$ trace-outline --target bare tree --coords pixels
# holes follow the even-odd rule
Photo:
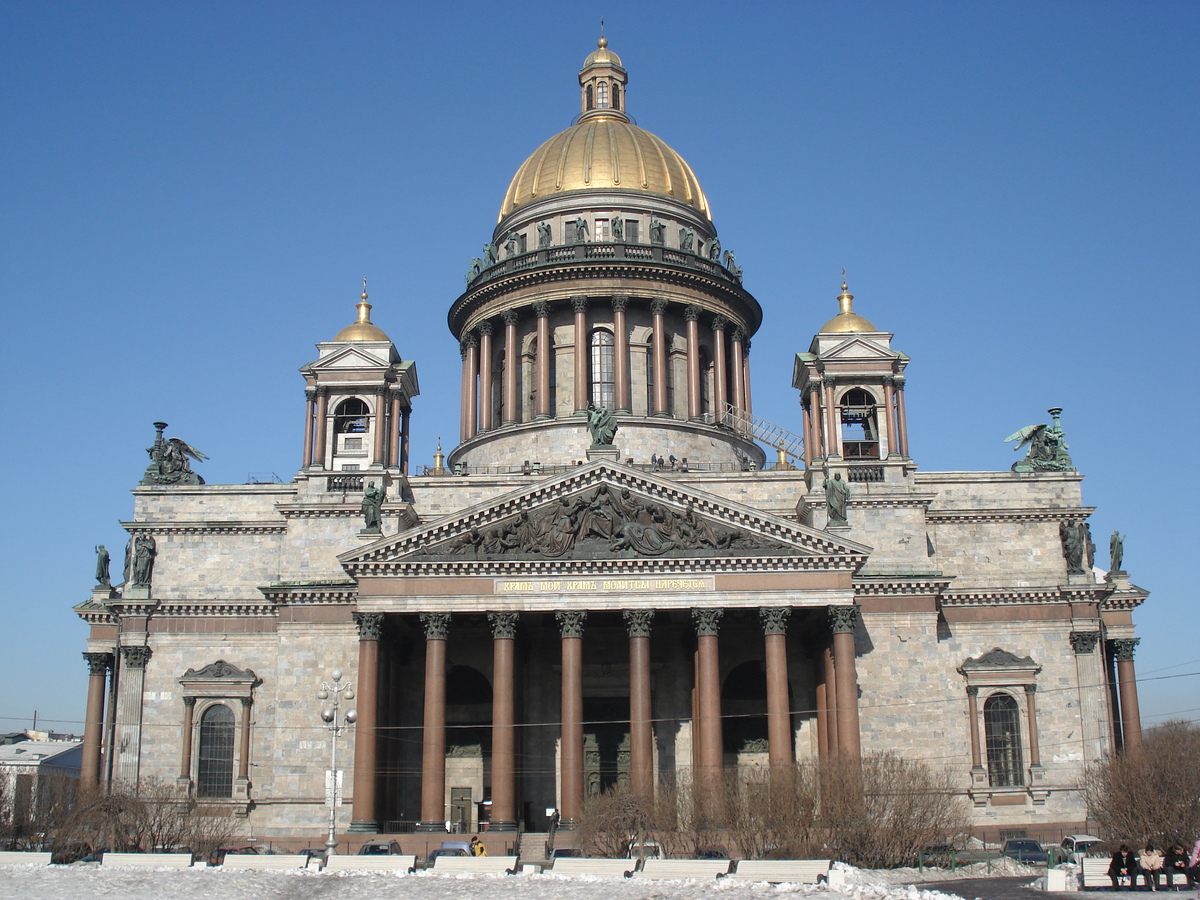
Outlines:
[[[1099,824],[1102,836],[1139,845],[1150,842],[1161,848],[1176,843],[1190,844],[1200,827],[1200,726],[1174,719],[1146,732],[1141,749],[1111,755],[1087,770],[1084,785],[1090,814]]]

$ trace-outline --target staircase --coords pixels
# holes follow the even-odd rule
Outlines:
[[[726,404],[725,417],[722,424],[744,436],[772,447],[785,456],[797,461],[803,460],[803,441],[802,437],[730,404]]]
[[[547,859],[549,854],[547,847],[549,836],[546,832],[523,832],[519,839],[516,854],[522,862],[534,862]]]

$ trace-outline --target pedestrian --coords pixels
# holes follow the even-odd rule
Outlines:
[[[1120,890],[1120,878],[1126,876],[1130,879],[1130,890],[1136,889],[1137,859],[1126,844],[1122,844],[1112,856],[1108,871],[1114,890]]]
[[[1182,875],[1186,883],[1192,881],[1188,876],[1188,853],[1180,843],[1173,843],[1167,850],[1164,857],[1163,872],[1165,876],[1165,885],[1168,890],[1175,885],[1175,876]]]
[[[652,453],[651,460],[651,471],[656,472],[659,470],[660,460],[656,453]]]
[[[1159,879],[1162,872],[1164,856],[1154,848],[1149,842],[1139,859],[1139,866],[1143,876],[1144,887],[1149,890],[1157,891],[1159,886]]]
[[[477,836],[473,836],[470,842],[470,852],[473,857],[483,857],[487,856],[487,851],[485,846]]]

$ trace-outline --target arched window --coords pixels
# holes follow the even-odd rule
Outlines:
[[[874,396],[859,387],[846,392],[841,399],[842,445],[843,457],[848,460],[857,459],[876,459],[880,458],[879,434]]]
[[[1024,784],[1021,743],[1019,708],[1016,700],[1008,693],[995,693],[984,704],[984,721],[989,782],[992,787],[1018,787]]]
[[[597,107],[603,109],[609,107],[608,96],[608,84],[605,82],[600,82],[597,86]]]
[[[587,85],[585,93],[586,101],[586,109],[591,111],[594,107],[593,94],[593,89],[591,85]]]
[[[235,719],[233,711],[225,704],[215,704],[203,712],[200,724],[197,779],[197,796],[201,798],[231,798],[233,793],[233,775]]]
[[[365,402],[357,398],[350,398],[339,404],[335,410],[334,419],[335,434],[348,434],[365,433],[368,429],[367,424],[370,417],[370,410]]]
[[[614,408],[615,392],[615,354],[614,337],[611,331],[598,329],[591,333],[591,400],[598,407],[610,409]]]
[[[613,108],[616,110],[620,110],[620,93],[621,89],[619,84],[613,84],[612,88],[613,104]]]

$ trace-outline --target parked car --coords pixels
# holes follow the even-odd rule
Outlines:
[[[468,842],[443,842],[441,846],[430,853],[428,857],[428,865],[432,866],[437,858],[444,856],[466,857],[471,855]]]
[[[1004,842],[1001,849],[1001,855],[1028,864],[1047,864],[1048,856],[1046,851],[1038,841],[1031,839],[1009,839]]]
[[[587,855],[581,847],[573,846],[562,846],[553,848],[549,859],[554,860],[565,858],[583,858]]]
[[[209,860],[210,866],[218,866],[223,864],[227,855],[260,855],[262,851],[257,846],[226,846],[217,848]]]
[[[636,842],[631,840],[627,845],[626,852],[626,858],[633,859],[645,858],[646,859],[664,859],[665,855],[659,842],[650,840],[644,841],[640,845]]]
[[[1062,840],[1060,847],[1063,856],[1068,860],[1074,863],[1079,863],[1083,858],[1094,854],[1095,850],[1104,842],[1096,836],[1083,834],[1084,835],[1068,835]]]
[[[722,845],[707,845],[698,847],[692,857],[699,860],[718,860],[730,858],[727,848]]]
[[[393,840],[372,840],[364,843],[358,851],[358,855],[401,855],[402,851],[397,841]]]
[[[315,859],[323,864],[327,859],[328,849],[325,847],[315,847],[313,848],[306,848],[300,851],[298,854],[307,857],[310,863]]]

